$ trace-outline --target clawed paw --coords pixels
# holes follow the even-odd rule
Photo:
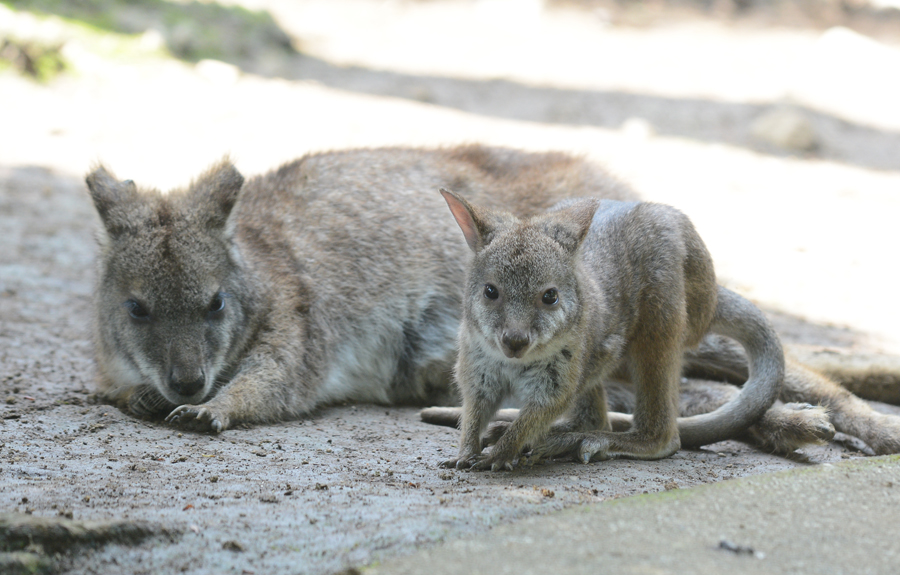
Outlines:
[[[517,461],[501,458],[496,459],[492,457],[486,457],[472,466],[472,469],[478,471],[484,471],[489,470],[493,472],[500,471],[514,471]]]
[[[868,443],[876,454],[880,455],[900,453],[900,416],[889,414],[878,414],[877,418],[872,426],[869,434],[861,438]]]
[[[182,405],[173,410],[166,418],[166,422],[173,425],[198,431],[211,431],[215,433],[220,433],[228,428],[230,422],[228,417],[218,413],[213,409],[207,406],[186,405]]]
[[[805,403],[787,403],[783,407],[787,415],[782,433],[784,442],[793,441],[799,449],[806,442],[823,443],[832,440],[835,434],[835,429],[830,420],[829,414],[826,408]]]
[[[480,453],[447,460],[440,463],[440,467],[460,470],[469,469],[476,471],[510,471],[514,469],[518,460],[511,460],[507,458],[495,458],[488,454],[482,454]]]
[[[469,451],[461,453],[458,457],[441,462],[440,467],[445,468],[462,470],[471,468],[479,461],[485,457],[482,453],[475,453]]]
[[[595,461],[604,461],[610,459],[608,442],[602,439],[597,439],[589,437],[585,437],[581,442],[577,450],[576,461],[586,464]]]
[[[581,456],[579,451],[584,441],[585,436],[583,433],[567,432],[551,433],[538,445],[531,449],[528,454],[528,463],[532,465],[546,459],[550,459],[571,456],[577,461],[581,461]]]

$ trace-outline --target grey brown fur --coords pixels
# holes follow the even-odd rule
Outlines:
[[[436,150],[390,148],[312,154],[245,182],[229,161],[220,162],[185,188],[165,194],[116,179],[105,168],[96,168],[86,180],[101,219],[95,310],[96,353],[100,394],[142,416],[168,415],[171,423],[201,430],[221,431],[239,423],[268,422],[302,417],[319,406],[341,401],[369,401],[390,404],[448,405],[455,400],[449,378],[455,358],[455,338],[461,315],[462,281],[470,252],[436,191],[440,186],[459,191],[479,204],[525,217],[543,212],[565,197],[590,196],[623,200],[635,198],[630,190],[590,163],[561,153],[533,154],[503,149],[468,146]],[[886,434],[854,412],[848,419],[862,423],[864,441],[881,436],[886,449],[900,452],[900,429]],[[744,357],[727,354],[712,366],[738,378],[747,371]],[[824,378],[813,391],[844,391]],[[717,357],[714,350],[691,365]],[[837,414],[845,402],[839,400],[831,410]]]
[[[527,445],[535,457],[573,453],[582,461],[614,458],[655,459],[668,456],[683,445],[694,447],[734,437],[756,422],[776,400],[784,378],[784,359],[779,339],[761,313],[742,297],[716,285],[711,256],[687,217],[670,207],[657,204],[589,199],[565,201],[542,215],[522,220],[511,215],[475,206],[453,192],[441,191],[474,254],[467,279],[455,374],[462,396],[461,438],[458,457],[443,464],[460,468],[513,469]],[[747,349],[752,372],[741,393],[713,412],[677,420],[683,351],[696,346],[709,331],[730,335]],[[634,417],[628,430],[612,432],[603,383],[622,370],[636,387]],[[523,404],[518,416],[499,437],[489,455],[482,454],[482,437],[500,404],[512,394]]]

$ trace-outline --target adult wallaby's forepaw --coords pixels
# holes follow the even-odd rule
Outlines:
[[[183,405],[178,407],[169,414],[165,421],[170,424],[182,427],[196,431],[211,431],[215,433],[220,433],[229,427],[230,421],[228,416],[208,406]]]
[[[175,406],[166,399],[153,387],[149,385],[137,386],[129,395],[126,404],[129,411],[133,414],[139,417],[160,417]]]

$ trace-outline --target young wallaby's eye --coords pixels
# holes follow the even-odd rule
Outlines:
[[[499,296],[499,291],[494,285],[490,284],[485,284],[483,293],[485,297],[492,300],[496,300]]]
[[[549,306],[555,305],[559,301],[559,297],[558,290],[554,288],[550,288],[545,291],[542,297],[542,303]]]
[[[150,313],[139,303],[135,300],[129,298],[123,305],[128,312],[130,317],[135,320],[141,322],[149,321],[150,317]]]
[[[225,302],[227,295],[223,292],[218,292],[213,297],[209,305],[208,310],[209,318],[216,319],[222,316],[225,308]]]

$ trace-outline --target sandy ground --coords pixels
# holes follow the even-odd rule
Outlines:
[[[415,549],[563,507],[861,456],[840,443],[811,449],[792,461],[728,442],[656,462],[560,463],[499,475],[440,470],[437,461],[455,449],[456,432],[419,423],[414,408],[338,405],[304,421],[228,431],[217,437],[185,433],[90,402],[93,372],[89,336],[94,216],[80,176],[100,159],[122,177],[165,188],[181,184],[227,152],[247,174],[262,171],[309,151],[375,145],[441,145],[473,141],[586,154],[633,183],[645,198],[676,204],[693,218],[713,252],[722,281],[767,308],[787,343],[854,351],[900,353],[895,294],[900,194],[900,85],[886,70],[900,69],[900,53],[888,37],[878,42],[851,32],[694,19],[643,27],[620,26],[605,13],[541,9],[538,2],[511,14],[503,2],[298,2],[258,0],[244,5],[269,8],[305,55],[275,54],[241,68],[217,62],[188,63],[160,56],[152,33],[124,51],[73,36],[63,50],[75,69],[44,86],[5,71],[0,80],[0,510],[83,519],[145,520],[183,533],[174,542],[160,537],[130,548],[115,545],[61,562],[71,573],[329,573],[409,553]],[[791,154],[752,138],[751,125],[758,115],[787,104],[806,117],[820,143],[815,151]]]

